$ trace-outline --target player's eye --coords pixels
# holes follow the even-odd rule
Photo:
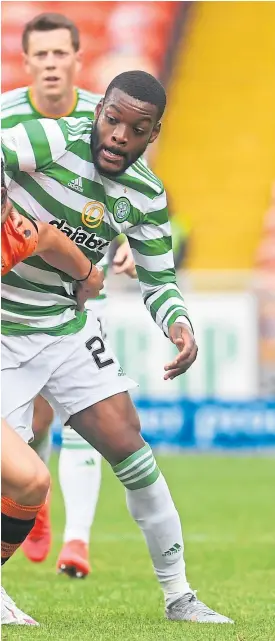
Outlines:
[[[144,130],[140,128],[136,127],[133,128],[135,134],[137,135],[141,135],[144,134]]]
[[[112,116],[108,115],[106,115],[106,118],[110,125],[111,124],[116,124],[118,122],[116,118]]]

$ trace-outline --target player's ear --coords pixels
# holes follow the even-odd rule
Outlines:
[[[152,131],[149,141],[149,143],[153,143],[155,141],[159,134],[161,129],[161,122],[157,122]]]
[[[76,61],[76,70],[77,74],[82,68],[83,60],[83,50],[81,49],[79,49],[76,53],[75,57]]]
[[[95,118],[97,119],[100,114],[103,107],[103,97],[97,105],[95,109]]]

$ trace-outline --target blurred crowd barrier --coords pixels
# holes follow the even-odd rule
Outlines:
[[[255,286],[255,274],[251,272],[233,271],[211,271],[191,272],[187,270],[179,270],[177,279],[181,290],[184,294],[194,327],[199,350],[197,361],[185,375],[168,383],[163,380],[163,365],[174,357],[175,349],[151,319],[140,297],[138,283],[125,278],[118,278],[110,273],[108,280],[109,299],[107,310],[107,316],[109,320],[109,336],[123,367],[140,384],[136,394],[159,398],[173,398],[180,396],[196,399],[203,398],[218,398],[230,401],[240,400],[245,401],[261,396],[260,379],[259,339],[260,335],[258,290]]]

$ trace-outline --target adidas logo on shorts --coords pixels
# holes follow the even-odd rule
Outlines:
[[[79,177],[73,180],[68,183],[68,186],[77,191],[82,193],[83,191],[82,183],[82,179],[83,178]]]
[[[118,376],[125,376],[125,373],[122,367],[120,365],[118,372]]]

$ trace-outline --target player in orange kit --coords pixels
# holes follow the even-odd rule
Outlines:
[[[24,441],[12,428],[12,416],[9,426],[5,420],[1,420],[1,484],[1,565],[5,564],[23,542],[34,525],[36,516],[45,503],[50,484],[50,476],[47,468],[37,454]],[[82,308],[87,297],[97,296],[103,285],[103,271],[97,269],[67,236],[49,224],[30,220],[16,212],[7,198],[7,190],[5,185],[3,160],[1,163],[1,242],[2,246],[1,263],[1,272],[4,276],[21,261],[34,254],[38,254],[55,267],[68,273],[73,279],[78,281],[77,290],[78,305]],[[1,624],[37,625],[36,621],[20,610],[1,587]],[[26,417],[31,426],[32,417]],[[13,372],[11,367],[11,388]]]

